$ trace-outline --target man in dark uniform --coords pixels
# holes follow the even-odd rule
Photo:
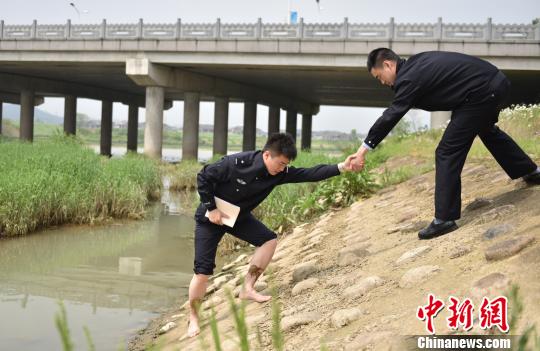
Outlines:
[[[461,203],[461,173],[466,157],[475,137],[478,135],[487,148],[511,179],[523,178],[527,183],[540,184],[540,171],[537,166],[512,139],[495,125],[509,89],[510,83],[503,73],[490,63],[475,57],[453,52],[426,52],[414,55],[407,60],[402,59],[391,50],[386,48],[374,49],[369,55],[367,63],[368,71],[383,84],[391,87],[395,93],[394,99],[391,105],[373,125],[352,163],[354,170],[362,170],[366,153],[380,143],[410,108],[418,108],[430,111],[452,111],[451,119],[436,150],[435,218],[429,226],[419,232],[419,239],[429,239],[458,229],[455,220],[460,219]]]
[[[277,235],[254,217],[251,213],[271,192],[276,186],[288,183],[311,182],[323,180],[338,175],[344,171],[351,170],[350,163],[354,156],[350,156],[343,162],[337,165],[320,165],[310,168],[297,168],[288,166],[289,162],[295,159],[297,152],[292,135],[279,133],[271,136],[262,151],[251,151],[226,156],[217,162],[206,166],[198,173],[197,180],[201,203],[196,211],[194,275],[190,284],[189,291],[190,312],[188,332],[189,337],[197,335],[200,331],[198,317],[198,307],[205,294],[209,276],[213,274],[218,243],[226,232],[257,247],[250,263],[240,298],[263,302],[267,301],[271,298],[257,293],[254,288],[255,282],[263,272],[273,256],[277,243]],[[214,196],[240,207],[240,212],[233,227],[224,226],[222,220],[227,216],[217,208]],[[208,217],[204,216],[208,210]]]

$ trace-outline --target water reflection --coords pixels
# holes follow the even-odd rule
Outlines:
[[[86,349],[82,327],[87,325],[98,350],[115,350],[120,342],[145,325],[152,316],[176,303],[180,297],[187,295],[187,287],[192,276],[193,234],[194,225],[190,209],[183,209],[178,197],[165,192],[164,197],[166,204],[156,205],[151,209],[147,221],[120,221],[104,226],[75,226],[53,229],[19,238],[0,241],[0,338],[0,349],[12,350],[19,349],[30,350],[61,349],[60,340],[54,324],[54,316],[58,311],[57,300],[64,300],[70,328],[79,349]],[[175,209],[171,213],[163,208]]]

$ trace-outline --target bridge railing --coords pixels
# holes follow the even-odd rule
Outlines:
[[[39,24],[34,20],[31,25],[9,25],[0,20],[0,40],[116,40],[120,39],[177,40],[191,39],[208,40],[273,40],[277,39],[292,40],[343,40],[360,41],[381,40],[416,41],[420,40],[463,41],[540,41],[540,24],[493,24],[490,17],[485,24],[466,24],[444,23],[440,17],[436,23],[409,24],[395,23],[392,17],[388,23],[374,23],[362,24],[350,23],[346,17],[342,23],[321,24],[317,23],[304,23],[302,18],[298,24],[264,23],[259,19],[256,23],[222,24],[219,18],[215,23],[198,24],[184,23],[180,20],[171,24],[145,24],[142,19],[136,24],[108,24],[105,19],[99,24],[73,24],[68,20],[66,24],[52,25]]]

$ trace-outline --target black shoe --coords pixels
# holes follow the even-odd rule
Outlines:
[[[527,183],[531,185],[540,185],[540,172],[538,172],[536,173],[527,175],[522,177],[523,180]]]
[[[439,224],[435,224],[433,220],[429,226],[421,230],[418,234],[419,239],[429,239],[437,237],[451,232],[459,228],[454,221],[450,220],[451,221],[446,221]]]

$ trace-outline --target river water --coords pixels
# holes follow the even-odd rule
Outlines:
[[[150,319],[187,296],[187,288],[192,275],[194,223],[191,210],[183,208],[180,196],[165,191],[161,203],[150,208],[147,219],[138,221],[115,221],[107,225],[93,226],[64,226],[43,231],[22,237],[0,240],[0,350],[62,350],[61,341],[55,325],[55,315],[60,312],[59,301],[63,302],[66,309],[69,328],[76,350],[88,350],[83,328],[87,327],[97,350],[118,350],[118,345],[125,345],[138,329],[145,327]]]
[[[179,148],[162,148],[162,157],[163,161],[170,162],[177,162],[181,161],[182,155],[182,150]],[[212,149],[198,149],[198,159],[202,162],[207,161],[212,158]],[[122,156],[126,154],[127,150],[125,146],[111,146],[111,153],[113,157],[118,157]],[[98,153],[99,153],[100,149],[100,145],[92,144],[88,146]],[[144,152],[143,148],[139,147],[137,151],[140,155]],[[228,154],[232,154],[241,151],[230,151],[229,149]]]

